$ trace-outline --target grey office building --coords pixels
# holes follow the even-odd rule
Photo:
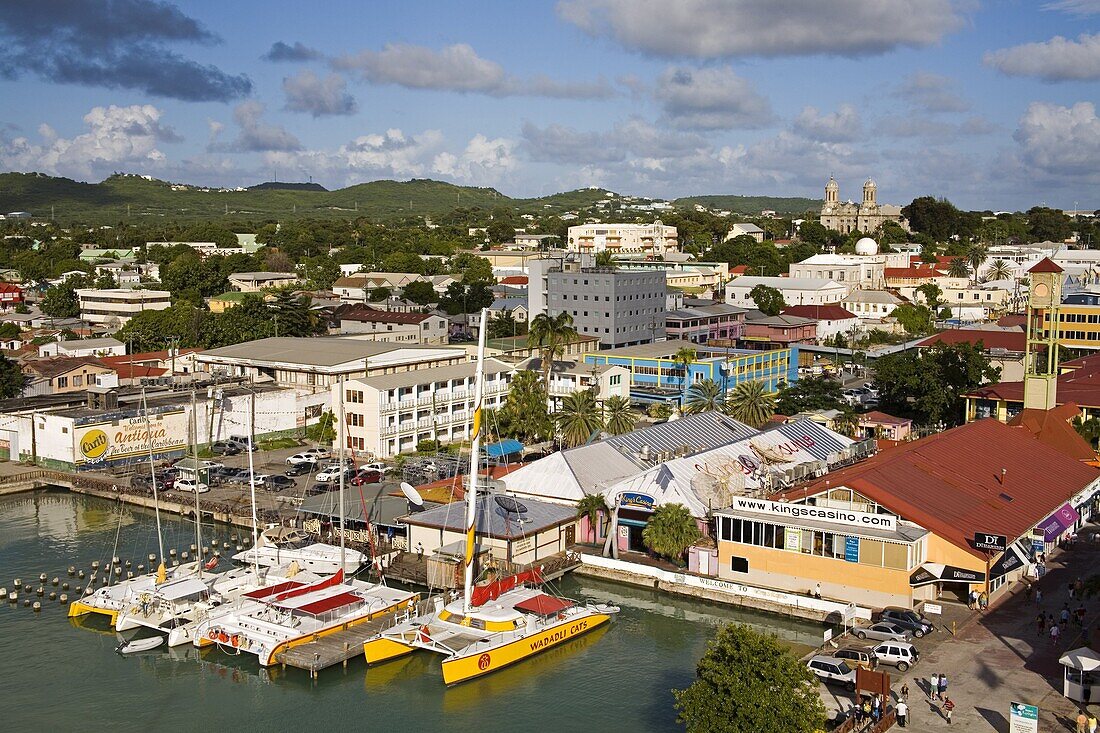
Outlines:
[[[602,348],[615,348],[648,343],[665,339],[666,281],[665,271],[626,271],[609,268],[583,267],[567,262],[562,267],[549,270],[545,275],[547,284],[547,310],[553,316],[565,310],[571,314],[578,334],[599,337]]]

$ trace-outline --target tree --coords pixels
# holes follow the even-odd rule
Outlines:
[[[800,240],[821,247],[825,246],[829,241],[829,230],[817,221],[806,220],[798,227],[798,235]]]
[[[694,414],[724,409],[724,405],[721,384],[708,378],[702,381],[692,384],[687,393],[684,412],[688,414]]]
[[[656,554],[667,558],[675,562],[680,562],[687,549],[702,536],[695,519],[683,504],[674,503],[659,505],[651,515],[642,533],[642,538],[646,547]]]
[[[1011,278],[1012,274],[1012,267],[1006,260],[998,258],[991,261],[987,269],[986,273],[991,280],[1005,280]]]
[[[947,273],[949,277],[960,278],[970,277],[970,268],[966,260],[961,257],[955,257],[950,261]]]
[[[974,244],[969,247],[966,254],[966,260],[970,267],[975,284],[977,284],[979,267],[986,261],[988,253],[988,248],[980,244]]]
[[[584,444],[603,427],[600,408],[592,392],[588,390],[583,390],[565,396],[562,401],[561,407],[555,415],[555,420],[563,442],[570,447],[574,447]]]
[[[698,352],[693,347],[682,347],[674,353],[672,359],[680,368],[682,374],[681,381],[681,393],[680,398],[682,407],[686,394],[688,383],[690,366],[698,359]]]
[[[935,314],[927,307],[923,305],[901,304],[891,314],[903,327],[908,334],[915,336],[924,335],[930,332]]]
[[[506,220],[494,220],[487,225],[486,229],[486,233],[491,242],[498,243],[511,242],[515,235],[515,229],[511,222]]]
[[[21,396],[27,380],[23,373],[19,363],[0,354],[0,398],[7,399]]]
[[[522,441],[539,441],[553,436],[553,427],[547,406],[547,394],[540,379],[535,372],[524,370],[516,373],[512,379],[509,390],[503,405],[498,413],[501,433]]]
[[[980,342],[976,345],[967,343],[952,345],[937,344],[922,350],[900,352],[880,357],[875,364],[875,385],[879,389],[881,409],[891,414],[913,418],[918,424],[931,425],[939,423],[956,424],[961,420],[960,395],[999,378],[1000,369],[992,366]]]
[[[334,282],[340,277],[341,271],[339,266],[331,257],[323,256],[310,257],[303,261],[303,273],[311,288],[318,289],[326,289],[331,288]]]
[[[313,335],[314,330],[309,311],[309,296],[295,296],[292,291],[282,290],[275,295],[275,299],[268,307],[272,314],[274,330],[279,336],[292,337],[299,337]]]
[[[615,261],[611,252],[607,250],[604,250],[597,253],[595,259],[595,267],[615,267]]]
[[[39,306],[44,314],[56,318],[68,318],[78,316],[80,312],[79,301],[75,292],[75,287],[79,287],[83,284],[76,284],[77,278],[71,277],[64,282],[48,288]]]
[[[826,713],[818,691],[818,684],[806,665],[773,635],[760,633],[743,624],[720,627],[697,666],[695,681],[686,689],[674,691],[680,721],[689,733],[810,733],[825,729]]]
[[[381,302],[387,300],[393,292],[387,287],[382,286],[380,287],[371,288],[368,293],[368,300],[372,302]]]
[[[468,285],[475,282],[495,283],[491,265],[488,260],[470,252],[458,252],[451,260],[451,273],[461,277],[462,282]]]
[[[841,412],[834,421],[834,429],[838,432],[849,437],[854,437],[859,427],[859,416],[851,406],[845,405],[840,408]]]
[[[601,515],[609,515],[610,511],[608,507],[604,496],[600,494],[590,494],[586,493],[577,503],[577,519],[587,517],[589,521],[589,526],[592,539],[592,542],[596,542],[598,538],[597,533]]]
[[[20,338],[22,332],[20,328],[17,324],[9,322],[0,324],[0,339],[7,340]]]
[[[614,435],[619,435],[633,431],[636,425],[636,419],[629,399],[615,394],[604,401],[603,408],[603,414],[606,431]]]
[[[1095,449],[1100,438],[1100,419],[1095,418],[1090,418],[1083,422],[1079,416],[1073,419],[1073,426],[1078,433]]]
[[[766,383],[760,380],[752,380],[738,383],[729,393],[725,408],[727,413],[736,420],[755,428],[759,428],[769,421],[775,413],[775,395],[768,390]]]
[[[804,377],[780,390],[777,404],[780,412],[785,415],[791,415],[810,410],[819,410],[840,409],[844,404],[840,383],[827,375]]]
[[[768,316],[777,316],[786,306],[781,290],[762,284],[754,286],[750,291],[748,296],[756,303],[756,307]]]
[[[162,267],[161,276],[162,285],[171,292],[174,298],[184,297],[197,304],[201,304],[203,298],[221,294],[227,290],[228,286],[226,275],[222,273],[218,257],[210,257],[204,260],[199,258],[194,252],[190,251],[172,260],[167,266]]]
[[[553,361],[564,353],[565,345],[575,340],[577,333],[571,314],[563,310],[554,317],[544,312],[532,318],[529,327],[529,344],[539,350],[545,388],[549,394],[550,373]]]
[[[494,316],[490,313],[488,325],[488,338],[492,339],[497,338],[510,338],[514,336],[522,335],[527,332],[527,324],[524,322],[518,322],[513,316],[511,312],[505,311]]]
[[[419,305],[426,305],[439,301],[439,297],[430,281],[417,280],[411,282],[404,286],[402,296],[406,299],[411,301]]]

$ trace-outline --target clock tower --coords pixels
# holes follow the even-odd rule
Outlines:
[[[1060,330],[1059,314],[1062,294],[1063,269],[1049,258],[1044,258],[1028,271],[1030,282],[1027,308],[1025,369],[1024,380],[1024,409],[1050,410],[1057,405],[1058,341]]]

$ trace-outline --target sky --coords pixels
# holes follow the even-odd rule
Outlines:
[[[1041,204],[1067,209],[1100,210],[1100,0],[599,0],[434,2],[191,0],[0,0],[0,170],[37,171],[92,182],[121,171],[198,185],[247,186],[269,180],[318,182],[331,189],[377,179],[430,178],[497,189],[510,196],[537,196],[591,185],[648,197],[726,194],[820,197],[830,174],[838,179],[842,199],[858,199],[865,178],[877,180],[880,202],[904,204],[921,195],[943,196],[966,209],[1024,209]]]

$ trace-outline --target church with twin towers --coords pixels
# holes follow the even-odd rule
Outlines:
[[[841,201],[839,183],[831,176],[825,187],[824,203],[820,215],[820,223],[825,227],[843,234],[849,234],[855,230],[868,235],[877,232],[885,222],[890,221],[899,224],[904,230],[909,231],[908,222],[902,214],[901,207],[891,204],[878,204],[877,199],[877,184],[869,178],[863,185],[862,200],[858,205],[851,200]]]

